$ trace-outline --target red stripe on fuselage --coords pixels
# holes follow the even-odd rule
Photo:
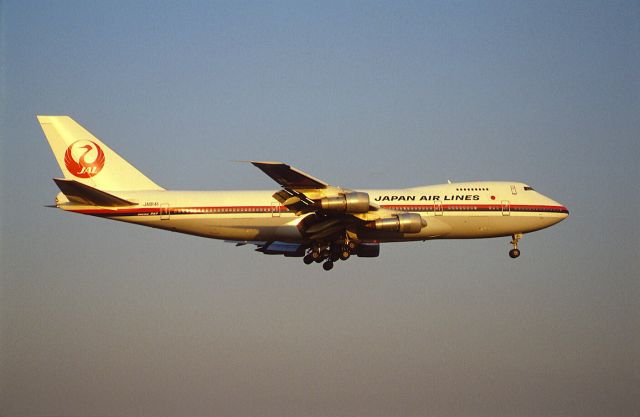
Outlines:
[[[75,209],[70,208],[66,210],[82,214],[102,216],[121,216],[162,215],[225,214],[240,214],[244,213],[265,214],[276,212],[288,212],[284,206],[202,206],[200,207],[169,207],[165,208],[159,207],[128,208],[114,209],[97,208]],[[500,211],[508,209],[512,211],[539,212],[568,213],[568,209],[563,206],[529,205],[511,204],[504,206],[500,204],[451,204],[436,206],[432,204],[425,205],[405,204],[407,205],[382,205],[381,207],[386,209],[404,211],[428,212],[439,211],[441,206],[443,211],[459,211],[463,212],[484,211]]]
[[[452,203],[454,204],[441,204],[443,209],[460,207],[471,208],[478,210],[500,210],[504,207],[523,209],[533,211],[538,210],[540,211],[555,210],[568,213],[568,209],[563,206],[531,205],[513,204],[458,204]],[[382,208],[389,209],[396,209],[398,210],[408,208],[424,208],[427,210],[432,210],[436,207],[439,209],[440,206],[436,206],[432,204],[426,205],[404,204],[398,204],[396,205],[381,205]],[[466,211],[472,211],[471,209]]]

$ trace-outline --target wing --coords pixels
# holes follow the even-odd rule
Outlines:
[[[346,260],[354,253],[359,256],[374,257],[379,255],[379,238],[384,235],[388,239],[400,239],[407,233],[419,233],[426,223],[419,213],[405,213],[381,208],[371,201],[368,193],[333,186],[306,173],[281,162],[270,162],[250,161],[254,165],[282,186],[282,190],[276,192],[273,197],[289,210],[300,216],[304,215],[296,225],[302,236],[301,243],[293,243],[273,241],[269,242],[241,242],[240,244],[253,243],[259,246],[256,250],[265,254],[280,254],[286,256],[304,256],[304,263],[318,262],[327,260],[323,266],[327,271],[333,267],[333,262],[339,259]]]
[[[227,243],[235,243],[236,246],[254,245],[257,247],[255,251],[270,255],[283,255],[286,257],[303,257],[308,246],[297,243],[293,243],[276,241],[240,241],[226,240]]]
[[[312,212],[321,212],[325,214],[341,204],[339,200],[347,195],[351,195],[350,202],[356,201],[352,198],[357,194],[360,198],[359,202],[360,208],[359,213],[378,210],[378,206],[369,202],[368,195],[332,186],[325,182],[287,164],[280,162],[272,162],[250,161],[254,165],[282,186],[282,190],[272,196],[291,211],[301,214]],[[336,201],[328,202],[332,197]],[[362,199],[366,198],[366,202]]]
[[[329,184],[299,170],[281,162],[269,162],[251,161],[252,164],[261,170],[284,188],[295,190],[314,189],[326,189],[329,185]]]
[[[332,186],[325,182],[287,164],[280,162],[270,162],[250,161],[254,165],[282,186],[282,190],[275,193],[273,197],[289,210],[299,215],[308,214],[299,224],[298,228],[308,242],[324,242],[331,241],[346,235],[347,231],[370,221],[366,213],[379,210],[378,206],[370,202],[368,194]]]
[[[252,161],[250,162],[262,171],[275,181],[282,186],[283,189],[272,196],[291,211],[301,214],[315,211],[316,201],[320,197],[332,192],[333,188],[327,183],[289,165],[281,162],[274,162]]]

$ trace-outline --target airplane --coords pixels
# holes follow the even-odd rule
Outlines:
[[[324,270],[331,270],[338,260],[347,260],[353,255],[360,257],[379,257],[381,243],[443,239],[467,239],[511,237],[509,257],[520,257],[519,240],[526,234],[552,226],[568,217],[569,209],[523,183],[508,181],[474,181],[396,189],[353,190],[332,185],[282,162],[248,161],[279,184],[280,189],[273,191],[175,191],[165,190],[143,174],[69,116],[36,116],[65,178],[53,178],[61,192],[57,194],[54,207],[67,211],[230,242],[240,246],[251,244],[263,254],[302,258],[305,264],[322,263]]]

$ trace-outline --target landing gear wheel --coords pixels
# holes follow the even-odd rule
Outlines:
[[[513,249],[509,251],[509,256],[514,259],[520,256],[520,250],[518,249]]]
[[[330,257],[329,255],[329,260],[333,262],[335,262],[340,259],[340,253],[336,252],[331,252]]]
[[[344,261],[348,259],[349,259],[350,255],[351,255],[349,251],[347,250],[343,250],[340,255],[340,259]]]
[[[330,260],[329,260],[323,263],[323,269],[326,271],[328,271],[332,269],[334,265],[334,263]]]
[[[303,257],[303,262],[307,265],[308,265],[314,262],[314,260],[312,254],[308,254]]]

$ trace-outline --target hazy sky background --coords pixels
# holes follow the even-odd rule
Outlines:
[[[0,415],[143,416],[638,416],[640,405],[640,244],[639,240],[640,172],[640,6],[637,1],[567,2],[47,2],[7,1],[0,3],[1,171]],[[524,237],[518,261],[507,256],[509,238],[383,245],[380,258],[340,262],[330,274],[294,259],[267,256],[220,242],[65,213],[42,207],[53,202],[59,170],[34,115],[68,113],[159,184],[172,189],[276,189],[275,183],[255,168],[230,160],[283,160],[331,183],[358,188],[397,187],[475,179],[524,181],[570,208],[572,217],[553,228]]]

